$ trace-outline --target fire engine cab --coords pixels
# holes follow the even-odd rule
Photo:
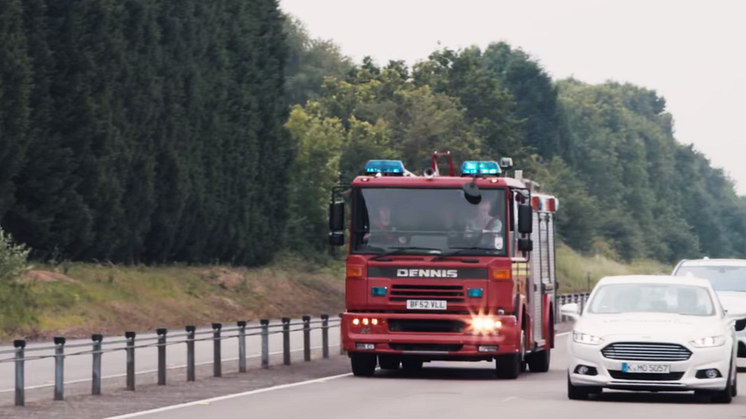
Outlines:
[[[555,261],[555,231],[554,216],[558,206],[557,197],[539,192],[540,185],[522,177],[522,171],[515,171],[512,178],[504,173],[512,168],[512,158],[502,158],[499,164],[494,161],[465,161],[456,175],[450,152],[432,154],[432,165],[420,176],[413,174],[399,160],[369,160],[364,174],[356,177],[350,186],[334,188],[329,210],[330,243],[335,246],[346,246],[345,305],[341,326],[342,346],[350,358],[353,375],[373,376],[377,366],[384,370],[403,369],[413,371],[432,361],[495,361],[497,377],[515,379],[527,368],[533,372],[547,372],[550,364],[550,350],[554,347]],[[439,156],[447,156],[448,174],[441,176],[437,162]]]

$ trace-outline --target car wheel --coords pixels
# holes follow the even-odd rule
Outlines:
[[[733,383],[736,376],[733,372],[733,367],[731,366],[728,376],[728,380],[726,386],[723,390],[716,392],[712,397],[712,402],[720,404],[727,404],[731,403],[734,395],[734,387]]]
[[[521,329],[520,353],[499,356],[496,360],[496,374],[498,378],[505,379],[516,379],[524,369],[525,361],[524,362],[525,346],[525,331]]]
[[[569,371],[567,377],[567,395],[570,400],[587,400],[591,392],[589,388],[578,386],[573,385],[570,379]]]

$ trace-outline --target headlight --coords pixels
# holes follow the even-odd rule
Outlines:
[[[583,333],[573,331],[573,340],[579,343],[593,345],[597,345],[604,341],[599,337]]]
[[[724,345],[726,340],[725,335],[720,335],[718,336],[714,336],[697,339],[690,342],[691,345],[695,347],[700,348],[718,347]]]

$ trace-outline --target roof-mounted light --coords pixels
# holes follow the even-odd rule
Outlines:
[[[373,174],[380,173],[381,175],[392,176],[404,176],[406,171],[402,161],[398,160],[370,160],[366,163],[365,170],[366,174]]]
[[[497,162],[491,161],[466,161],[462,163],[461,172],[462,176],[487,175],[498,175],[501,173],[501,169]]]

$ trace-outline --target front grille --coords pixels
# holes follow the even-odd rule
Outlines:
[[[408,285],[396,284],[391,287],[391,291],[389,301],[394,302],[404,302],[409,299],[431,299],[444,300],[450,303],[464,303],[464,296],[463,287],[459,285]]]
[[[681,379],[684,373],[685,372],[672,372],[663,374],[641,373],[626,373],[621,371],[615,370],[608,370],[611,377],[615,379],[629,380],[640,381],[673,381]]]
[[[464,346],[460,344],[419,344],[397,343],[390,343],[389,346],[392,350],[411,351],[445,352],[458,351]]]
[[[626,342],[622,343],[613,343],[607,346],[601,351],[605,358],[617,360],[646,361],[684,361],[690,358],[692,354],[688,349],[681,345],[675,344],[641,342]]]
[[[462,333],[466,325],[463,321],[455,320],[445,320],[397,319],[389,319],[388,322],[389,331],[394,332],[421,332],[444,333]]]

